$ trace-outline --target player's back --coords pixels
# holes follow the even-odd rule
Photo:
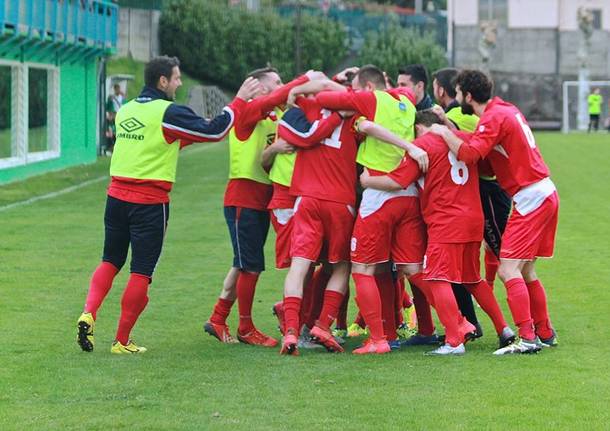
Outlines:
[[[428,133],[416,139],[414,143],[427,152],[429,159],[429,170],[418,182],[421,189],[420,196],[423,217],[428,227],[428,234],[430,242],[457,243],[481,240],[483,231],[483,217],[480,200],[479,192],[477,168],[476,164],[466,164],[456,159],[440,136]],[[470,135],[462,132],[456,132],[460,138],[467,141]]]
[[[495,97],[490,102],[482,117],[476,133],[483,135],[487,132],[497,133],[496,143],[487,157],[497,177],[498,182],[504,190],[512,196],[522,188],[548,177],[550,173],[536,144],[534,136],[523,115],[516,106]]]

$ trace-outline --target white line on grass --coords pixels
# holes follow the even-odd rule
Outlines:
[[[104,175],[63,189],[43,195],[33,197],[26,200],[16,202],[0,207],[0,212],[27,205],[43,200],[54,198],[71,192],[95,183],[97,183],[109,179],[108,175]],[[215,144],[202,145],[185,152],[183,157],[213,148],[221,143],[213,143]]]

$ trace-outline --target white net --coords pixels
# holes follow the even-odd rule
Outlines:
[[[582,85],[577,81],[563,81],[563,100],[562,131],[565,133],[576,131],[587,131],[589,126],[589,116],[587,98],[596,88],[600,88],[600,94],[603,98],[599,123],[599,130],[608,129],[610,125],[609,102],[610,104],[610,81],[585,81]]]

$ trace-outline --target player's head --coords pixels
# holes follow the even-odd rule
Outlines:
[[[600,88],[595,88],[593,92],[595,93],[593,94],[600,94]]]
[[[282,82],[278,72],[275,68],[269,66],[254,70],[248,73],[247,78],[251,77],[257,79],[260,83],[261,90],[257,96],[265,95],[270,93],[282,86]]]
[[[356,73],[352,71],[349,71],[345,73],[345,78],[346,78],[341,84],[345,86],[346,87],[352,87],[352,84],[354,79],[356,75]]]
[[[352,81],[352,85],[355,90],[368,90],[366,91],[383,90],[386,88],[386,84],[383,71],[376,66],[372,65],[365,65],[359,69]]]
[[[121,88],[119,84],[114,84],[113,88],[114,90],[115,95],[119,95],[121,92]]]
[[[493,82],[486,74],[478,70],[462,70],[456,77],[454,82],[456,90],[456,99],[460,104],[462,109],[462,113],[467,114],[474,114],[474,105],[480,105],[488,102],[491,97],[493,89]]]
[[[432,74],[433,86],[433,94],[436,101],[444,107],[446,107],[450,102],[456,98],[456,93],[453,81],[460,71],[454,68],[445,68],[437,71]]]
[[[418,103],[425,97],[426,89],[428,82],[428,77],[426,69],[422,64],[412,64],[399,69],[399,73],[397,79],[397,85],[400,87],[406,87],[411,89],[414,93],[416,97],[416,102]]]
[[[427,133],[433,124],[442,124],[442,121],[439,116],[429,109],[421,111],[417,111],[415,117],[415,127],[417,136],[421,136]]]
[[[169,100],[174,100],[175,98],[176,90],[182,85],[180,69],[179,70],[180,62],[177,57],[159,56],[152,59],[145,67],[145,85],[149,87],[155,88],[164,92]]]

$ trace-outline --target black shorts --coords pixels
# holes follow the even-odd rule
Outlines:
[[[481,200],[484,216],[484,237],[485,241],[496,256],[499,257],[501,242],[501,238],[506,226],[512,204],[511,199],[505,191],[501,188],[496,180],[491,180],[479,179]]]
[[[165,233],[169,216],[169,203],[161,204],[137,204],[124,201],[108,196],[104,218],[105,228],[105,238],[103,256],[103,261],[108,262],[121,269],[125,262],[130,244],[131,246],[131,257],[130,272],[152,277],[161,253]]]
[[[224,214],[232,242],[234,257],[232,266],[246,271],[259,273],[265,270],[264,248],[270,224],[270,216],[268,211],[263,211],[246,208],[232,206],[224,207]]]

